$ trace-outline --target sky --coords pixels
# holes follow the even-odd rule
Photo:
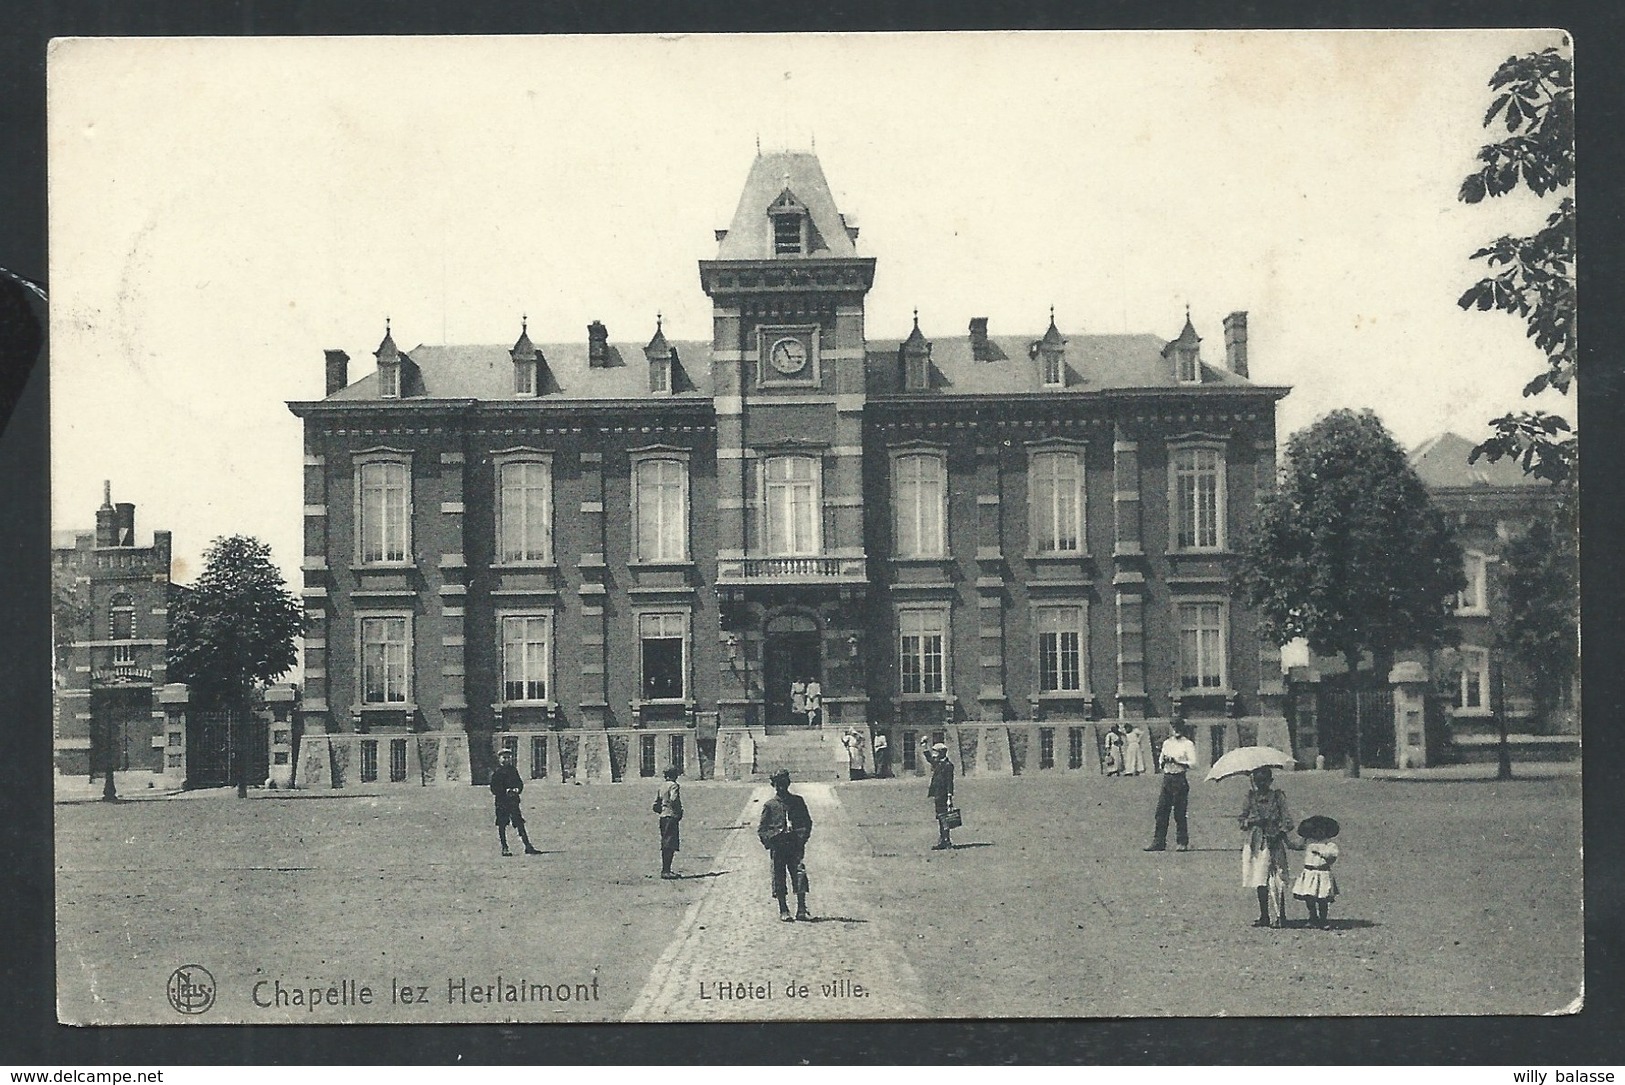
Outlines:
[[[1407,448],[1446,429],[1477,437],[1488,419],[1521,406],[1520,388],[1543,364],[1515,317],[1460,311],[1454,301],[1482,272],[1467,255],[1501,233],[1533,233],[1548,206],[1524,194],[1470,207],[1455,198],[1482,142],[1488,78],[1506,56],[1563,42],[1557,31],[1047,33],[779,36],[60,40],[48,56],[53,526],[90,528],[107,479],[115,500],[136,503],[138,541],[173,530],[176,581],[193,581],[212,538],[241,533],[264,539],[295,590],[302,555],[301,428],[285,402],[323,396],[323,349],[347,350],[352,380],[368,373],[388,316],[398,343],[513,343],[525,314],[536,342],[582,339],[595,319],[617,340],[647,340],[660,312],[671,339],[709,339],[710,314],[695,262],[715,256],[714,230],[728,224],[756,149],[816,149],[841,209],[860,226],[859,252],[879,260],[866,318],[871,338],[906,335],[915,307],[926,336],[962,335],[971,316],[987,316],[994,334],[1042,333],[1051,304],[1063,333],[1178,333],[1188,304],[1209,361],[1223,361],[1222,316],[1248,310],[1252,379],[1294,388],[1278,409],[1279,440],[1335,407],[1373,407]]]

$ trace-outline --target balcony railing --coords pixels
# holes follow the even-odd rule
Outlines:
[[[866,581],[866,559],[862,557],[796,556],[790,557],[737,558],[719,560],[717,574],[718,584],[775,583],[862,583]]]

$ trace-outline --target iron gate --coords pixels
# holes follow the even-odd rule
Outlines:
[[[1393,693],[1391,689],[1365,689],[1329,688],[1324,685],[1316,691],[1316,714],[1319,732],[1320,749],[1328,765],[1344,764],[1353,747],[1356,730],[1355,711],[1359,711],[1360,761],[1363,766],[1392,767],[1395,763]]]
[[[240,770],[247,784],[258,784],[269,777],[268,722],[251,714],[228,710],[189,712],[187,724],[187,769],[186,786],[190,788],[218,787],[236,784]]]

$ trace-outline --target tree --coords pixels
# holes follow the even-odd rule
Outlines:
[[[1483,121],[1484,126],[1505,125],[1506,137],[1479,149],[1479,168],[1463,180],[1458,198],[1473,204],[1524,188],[1541,197],[1571,189],[1574,178],[1574,115],[1572,59],[1554,47],[1505,60],[1488,84],[1496,92]],[[1550,388],[1567,395],[1576,377],[1575,205],[1572,197],[1564,194],[1540,231],[1525,237],[1505,235],[1471,255],[1493,271],[1473,285],[1457,300],[1461,308],[1513,313],[1525,321],[1528,336],[1545,355],[1546,365],[1522,390],[1527,398]],[[1576,439],[1568,421],[1561,415],[1525,410],[1491,420],[1492,435],[1471,452],[1469,463],[1484,455],[1493,462],[1507,456],[1517,459],[1528,474],[1558,482],[1575,472]]]
[[[1496,645],[1518,660],[1531,677],[1536,712],[1544,717],[1555,711],[1562,701],[1564,688],[1575,675],[1578,657],[1578,565],[1576,545],[1574,492],[1571,486],[1561,486],[1554,517],[1536,517],[1527,532],[1512,538],[1503,550],[1501,566],[1502,605],[1494,611]],[[1504,775],[1510,776],[1510,764]]]
[[[190,685],[203,701],[243,714],[251,709],[259,687],[284,675],[296,662],[295,638],[303,629],[302,611],[271,559],[269,545],[247,536],[217,538],[205,553],[205,570],[190,590],[179,594],[172,606],[168,656],[169,676]],[[246,762],[239,756],[234,767],[240,796],[246,794]]]
[[[1383,676],[1397,649],[1438,647],[1451,640],[1450,598],[1466,585],[1462,550],[1399,446],[1373,412],[1342,409],[1325,416],[1288,439],[1282,484],[1261,500],[1254,526],[1243,549],[1236,585],[1260,616],[1260,634],[1280,645],[1304,637],[1315,654],[1343,657],[1352,681],[1364,653],[1369,651]],[[1362,730],[1357,707],[1350,775],[1359,776]]]

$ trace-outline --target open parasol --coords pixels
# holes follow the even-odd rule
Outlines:
[[[1215,762],[1205,777],[1206,781],[1218,781],[1239,775],[1245,775],[1261,767],[1284,768],[1293,766],[1295,760],[1289,755],[1269,746],[1245,746],[1230,751]]]

